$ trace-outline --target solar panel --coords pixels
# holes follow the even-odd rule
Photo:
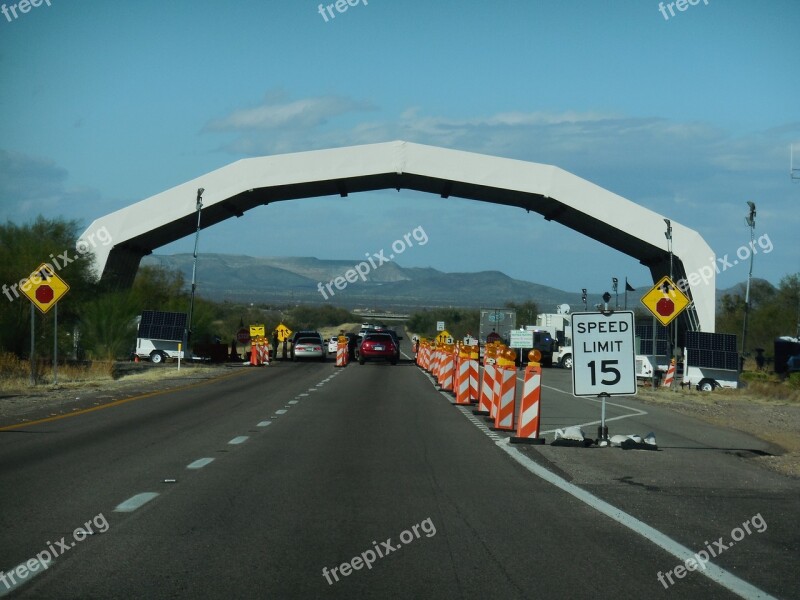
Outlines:
[[[737,370],[739,366],[738,363],[738,353],[713,350],[706,350],[695,348],[687,348],[688,357],[688,365],[706,368]]]
[[[635,326],[635,334],[639,341],[639,354],[652,355],[666,355],[668,351],[667,328],[659,325],[656,326],[656,352],[653,352],[653,324],[637,323]]]
[[[686,333],[686,347],[707,350],[711,350],[725,352],[737,352],[737,343],[735,334],[728,334],[691,331]]]
[[[142,311],[138,337],[143,338],[179,341],[183,339],[184,332],[187,322],[187,313],[155,311]]]

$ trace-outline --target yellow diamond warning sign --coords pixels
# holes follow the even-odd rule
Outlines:
[[[440,343],[445,343],[452,344],[453,340],[451,334],[446,330],[439,332],[436,337],[436,341]]]
[[[677,317],[691,302],[689,298],[682,292],[667,275],[658,282],[642,297],[641,301],[648,310],[665,326]]]
[[[289,340],[291,338],[292,332],[288,327],[281,323],[276,327],[275,331],[277,334],[278,340],[281,342]]]
[[[37,268],[19,288],[42,313],[47,313],[70,289],[68,284],[58,276],[48,264],[44,263]]]

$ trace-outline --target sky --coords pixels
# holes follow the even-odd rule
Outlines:
[[[718,256],[733,255],[749,241],[747,200],[757,203],[756,236],[765,241],[754,259],[754,275],[776,284],[786,275],[800,272],[800,6],[796,0],[695,0],[682,11],[651,0],[476,1],[361,0],[341,13],[309,0],[212,2],[205,0],[138,1],[44,0],[24,13],[10,1],[0,17],[0,221],[28,222],[40,215],[78,220],[82,227],[111,212],[242,158],[402,139],[408,141],[555,165],[700,232]],[[275,203],[204,230],[200,236],[199,290],[202,286],[202,252],[360,260],[421,226],[429,242],[409,248],[395,260],[402,267],[429,267],[452,272],[500,270],[511,276],[567,290],[606,291],[614,276],[640,286],[652,283],[648,270],[636,261],[537,214],[484,203],[406,191],[385,191]],[[717,288],[727,288],[748,278],[744,260],[717,276]],[[159,249],[155,253],[193,252],[192,236]],[[790,177],[790,145],[796,147],[797,182]]]

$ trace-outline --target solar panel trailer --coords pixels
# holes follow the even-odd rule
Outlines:
[[[187,313],[182,313],[146,310],[142,312],[138,325],[135,355],[140,358],[147,359],[156,365],[169,359],[186,358],[184,350],[179,350],[179,344],[182,343],[187,323]]]

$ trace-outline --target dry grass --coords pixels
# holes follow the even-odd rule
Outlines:
[[[332,337],[338,334],[340,330],[344,330],[346,332],[357,332],[360,327],[360,323],[344,323],[334,327],[323,327],[319,329],[319,331],[323,339],[327,341]]]
[[[82,385],[110,381],[114,379],[114,361],[92,361],[85,364],[58,364],[58,378],[59,384],[70,385]],[[10,353],[0,353],[0,391],[7,392],[19,392],[27,390],[30,384],[30,363],[21,359]],[[48,384],[53,382],[52,365],[39,362],[36,366],[36,378],[37,384]]]

